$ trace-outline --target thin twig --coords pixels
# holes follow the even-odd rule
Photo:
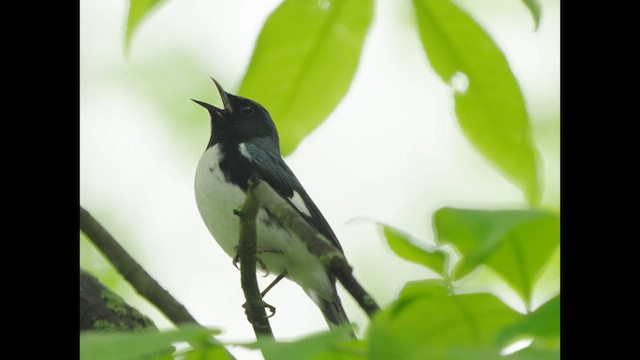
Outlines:
[[[115,268],[132,286],[139,294],[148,300],[160,310],[171,321],[175,324],[198,323],[182,304],[181,304],[174,298],[134,260],[104,228],[84,209],[80,206],[80,228],[87,236],[90,240],[109,261]]]
[[[366,291],[353,276],[351,267],[342,253],[327,239],[317,231],[285,200],[267,183],[258,179],[250,179],[247,194],[247,199],[255,197],[259,201],[260,205],[266,208],[273,214],[292,232],[304,241],[309,251],[321,260],[326,269],[336,277],[357,302],[370,318],[379,308],[375,301]]]
[[[274,338],[274,337],[265,309],[265,304],[262,298],[256,278],[257,242],[256,219],[260,204],[258,200],[250,194],[253,186],[249,185],[248,193],[241,210],[236,212],[240,219],[240,226],[239,243],[237,249],[241,266],[241,285],[246,299],[245,310],[248,320],[252,325],[257,338],[261,337]]]

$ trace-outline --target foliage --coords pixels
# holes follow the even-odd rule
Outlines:
[[[461,252],[462,258],[453,269],[452,278],[456,280],[472,272],[480,265],[486,265],[501,275],[523,298],[528,306],[530,305],[533,288],[538,277],[554,251],[559,246],[560,224],[559,217],[554,213],[535,210],[504,210],[492,211],[442,208],[435,213],[434,220],[439,242],[443,244],[449,243]]]
[[[125,35],[125,51],[128,52],[129,51],[132,38],[135,31],[144,18],[161,3],[164,1],[162,0],[130,0],[129,5],[129,9],[127,19],[127,23]]]
[[[205,329],[198,327],[190,326],[186,326],[178,330],[159,332],[154,331],[144,332],[119,332],[115,333],[109,332],[82,332],[80,336],[80,355],[81,359],[94,359],[98,360],[119,359],[131,359],[143,357],[147,358],[166,359],[171,359],[171,345],[178,342],[190,341],[198,345],[200,349],[209,343],[208,338],[213,334],[219,333],[219,331]]]
[[[545,358],[559,358],[559,295],[526,315],[517,313],[492,294],[480,293],[458,293],[458,286],[470,272],[480,266],[491,267],[504,276],[507,283],[516,289],[526,303],[530,304],[531,290],[539,276],[540,269],[551,261],[553,251],[559,244],[559,223],[556,214],[534,211],[484,211],[443,208],[434,215],[440,246],[436,248],[445,253],[449,251],[445,244],[453,245],[460,253],[460,258],[450,272],[444,272],[442,280],[426,280],[407,284],[396,301],[374,320],[369,330],[370,342],[378,347],[372,349],[371,355],[382,353],[387,355],[378,358],[431,359],[458,359],[468,358],[495,359],[499,358],[501,350],[512,341],[527,337],[549,345],[542,353]],[[397,251],[393,243],[398,242],[396,231],[386,238],[392,250]],[[382,225],[385,235],[389,233],[389,226]],[[415,254],[426,251],[416,247]],[[399,255],[406,259],[405,248]],[[524,289],[517,287],[523,284],[529,285]],[[433,271],[440,271],[442,267],[438,266]],[[529,258],[529,250],[535,251]],[[423,264],[430,269],[432,264]],[[542,250],[536,248],[540,242]]]
[[[535,150],[532,143],[529,125],[529,120],[520,88],[508,65],[507,60],[488,34],[467,14],[447,0],[414,0],[420,36],[424,48],[432,67],[445,83],[449,83],[454,90],[455,108],[460,126],[471,143],[490,161],[522,189],[529,202],[533,204],[538,203],[540,198]]]
[[[240,95],[256,100],[268,109],[279,130],[281,148],[283,156],[291,153],[303,138],[327,118],[347,92],[357,67],[363,43],[373,16],[373,0],[326,1],[286,0],[268,18],[257,41],[253,55],[239,91]]]
[[[261,340],[248,344],[227,344],[261,349],[267,359],[559,359],[560,293],[537,308],[533,306],[534,289],[542,274],[551,264],[560,242],[560,218],[558,213],[536,208],[542,195],[538,171],[540,164],[530,130],[530,122],[521,90],[505,56],[489,34],[469,15],[449,0],[413,0],[418,33],[431,67],[452,88],[458,122],[469,142],[508,179],[522,190],[526,202],[516,209],[467,209],[444,207],[433,214],[436,244],[431,244],[385,224],[379,224],[390,249],[401,258],[429,269],[440,275],[440,279],[427,279],[407,283],[396,299],[373,318],[362,340],[345,340],[342,331],[318,333],[290,343]],[[270,109],[279,129],[284,154],[288,154],[334,110],[346,93],[357,69],[361,50],[373,16],[373,0],[348,0],[320,1],[285,0],[268,18],[257,41],[251,61],[240,88],[241,95],[256,99]],[[219,346],[207,340],[213,331],[189,328],[157,333],[129,334],[81,334],[81,359],[126,359],[160,351],[177,342],[189,341],[191,347],[181,352],[188,359],[227,359],[228,355]],[[527,313],[518,313],[492,292],[467,292],[460,285],[485,268],[493,270],[523,301]],[[126,36],[127,46],[136,27],[158,1],[131,1]],[[539,1],[523,0],[538,29],[541,13]],[[504,355],[504,347],[524,338],[532,344],[522,350]]]
[[[382,225],[383,234],[386,239],[389,246],[397,255],[405,260],[424,266],[444,277],[447,272],[449,257],[449,253],[440,248],[426,244],[419,246],[414,243],[420,240],[413,239],[410,235],[392,227],[387,225]]]
[[[523,0],[523,2],[531,12],[534,22],[535,29],[538,29],[540,21],[541,15],[541,6],[538,0]]]

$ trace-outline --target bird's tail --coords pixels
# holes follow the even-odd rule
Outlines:
[[[350,320],[348,318],[339,298],[335,284],[335,281],[331,281],[331,299],[326,299],[319,297],[315,298],[314,300],[322,312],[325,319],[330,328],[332,328],[346,324],[350,324]],[[356,338],[354,331],[350,328],[349,334],[351,338]]]

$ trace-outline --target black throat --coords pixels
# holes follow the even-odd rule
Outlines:
[[[248,180],[254,173],[249,160],[242,155],[239,150],[239,144],[237,143],[217,142],[222,158],[219,165],[221,170],[224,175],[226,181],[240,187],[243,191],[247,191],[247,184]]]

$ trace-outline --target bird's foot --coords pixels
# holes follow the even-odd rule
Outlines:
[[[284,254],[281,250],[275,248],[263,247],[258,247],[256,250],[256,259],[262,270],[265,271],[265,275],[262,277],[267,277],[270,273],[266,265],[262,259],[261,255],[265,253],[269,253]],[[236,245],[235,249],[236,253],[232,261],[232,263],[239,271],[240,267],[238,266],[239,260],[239,254]]]
[[[276,308],[273,306],[267,303],[263,300],[262,301],[262,305],[264,308],[269,310],[270,314],[267,314],[267,318],[270,318],[274,316],[276,312]],[[241,306],[245,309],[245,313],[248,317],[251,323],[253,324],[255,322],[250,318],[250,314],[248,312],[247,307],[247,303],[245,303]]]
[[[239,252],[237,251],[237,247],[235,247],[235,255],[232,260],[232,263],[236,269],[240,270],[240,267],[238,266],[239,262]]]

